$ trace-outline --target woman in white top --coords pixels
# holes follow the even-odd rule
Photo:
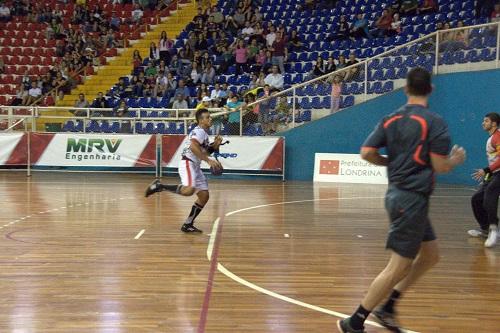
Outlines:
[[[170,49],[171,49],[173,45],[172,41],[168,38],[166,31],[162,31],[161,34],[159,42],[159,55],[160,59],[164,60],[165,64],[169,65],[170,63],[171,58]]]

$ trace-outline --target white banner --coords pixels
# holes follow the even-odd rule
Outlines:
[[[12,154],[16,146],[17,146],[24,134],[25,133],[4,133],[0,134],[0,165],[3,165],[8,161]]]
[[[374,165],[361,159],[360,154],[340,154],[316,153],[315,156],[314,181],[319,182],[359,183],[370,184],[388,184],[387,173],[387,168]]]
[[[229,143],[220,147],[220,154],[218,158],[225,170],[262,170],[265,163],[270,156],[275,146],[278,142],[280,138],[276,137],[246,137],[232,136],[227,138]],[[187,135],[184,140],[175,153],[173,157],[167,165],[167,167],[178,168],[182,152],[188,141]],[[209,168],[208,164],[202,162],[202,168]],[[210,142],[213,142],[214,137],[210,137]]]
[[[36,164],[38,166],[60,166],[83,167],[134,167],[137,161],[145,149],[152,135],[116,135],[94,134],[82,134],[62,133],[60,134],[55,134],[54,137],[46,148]]]

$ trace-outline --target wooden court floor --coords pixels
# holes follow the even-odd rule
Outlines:
[[[0,171],[0,263],[0,332],[15,333],[50,332],[88,332],[111,333],[119,332],[302,333],[336,332],[335,323],[339,316],[350,314],[360,301],[369,284],[388,259],[384,246],[388,224],[383,205],[384,186],[369,185],[314,185],[308,182],[250,181],[211,181],[211,200],[196,224],[205,231],[202,235],[182,234],[179,229],[192,204],[192,199],[164,193],[145,199],[142,192],[152,177],[143,175],[36,173],[29,179],[23,173]],[[431,216],[440,241],[442,260],[434,270],[404,296],[399,307],[401,322],[410,332],[500,332],[500,247],[485,251],[480,240],[467,238],[466,231],[474,225],[469,203],[473,188],[441,186],[432,200]],[[379,327],[367,325],[367,332],[386,332]]]

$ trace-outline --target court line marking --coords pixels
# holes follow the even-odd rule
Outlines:
[[[342,318],[347,318],[349,315],[344,314],[307,303],[279,294],[261,287],[238,276],[226,268],[219,262],[217,264],[217,270],[234,281],[254,290],[289,303],[334,316]],[[335,198],[315,199],[299,200],[258,205],[237,210],[226,213],[225,216],[228,217],[244,211],[273,206],[300,203],[322,201],[344,200],[367,199],[383,199],[384,197],[377,196],[379,197],[357,197]],[[207,249],[207,257],[210,262],[211,260],[212,248],[213,248],[217,235],[214,231],[213,227]],[[436,195],[431,198],[469,198],[470,196],[461,195],[455,196],[440,196]],[[372,326],[382,328],[381,325],[373,321],[367,320],[365,323]],[[418,333],[418,332],[406,329],[402,329],[403,332],[410,333]],[[214,222],[214,228],[216,223],[218,224],[220,217],[218,217]]]
[[[218,258],[221,239],[222,229],[224,221],[224,216],[217,219],[212,229],[212,234],[215,237],[211,237],[209,241],[209,245],[207,248],[207,254],[210,263],[208,279],[202,307],[200,315],[200,319],[198,325],[197,333],[204,333],[208,316],[209,305],[215,278],[215,273],[218,268]],[[224,201],[224,208],[226,205]],[[222,214],[224,211],[222,209]]]
[[[138,239],[144,234],[145,230],[146,229],[142,229],[134,238],[136,240]]]

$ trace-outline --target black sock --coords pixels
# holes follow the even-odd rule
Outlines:
[[[172,192],[178,194],[180,194],[181,188],[182,190],[182,185],[176,185],[160,184],[160,188],[163,192],[163,190]]]
[[[383,307],[383,310],[390,313],[394,313],[394,308],[395,304],[401,295],[402,294],[398,291],[394,289],[389,297],[387,301]]]
[[[185,224],[189,225],[194,223],[194,221],[196,218],[201,212],[203,208],[204,207],[198,204],[196,202],[192,207],[191,211],[185,223]]]
[[[349,322],[351,327],[356,330],[360,330],[364,328],[364,323],[371,311],[367,310],[361,305],[360,305],[350,318]]]

